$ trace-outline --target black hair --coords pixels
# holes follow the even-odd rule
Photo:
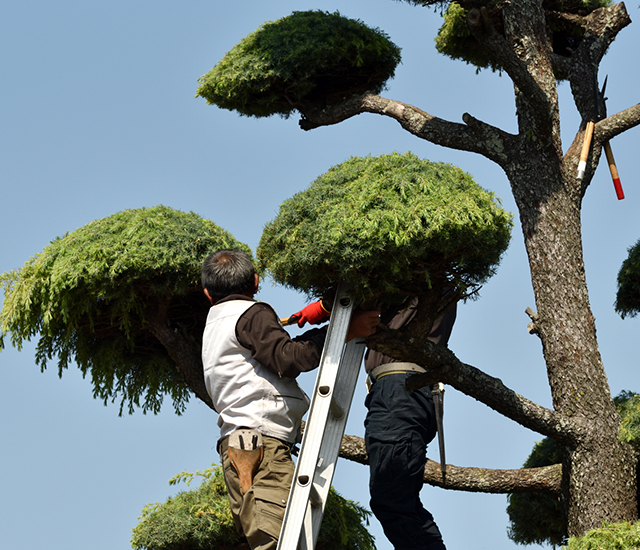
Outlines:
[[[223,249],[211,254],[205,258],[202,267],[202,285],[208,292],[214,303],[231,294],[240,294],[253,293],[255,282],[255,270],[250,257],[245,253],[239,250]]]

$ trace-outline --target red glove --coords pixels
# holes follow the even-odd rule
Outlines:
[[[322,300],[319,300],[308,305],[299,312],[292,315],[291,318],[298,318],[297,323],[299,327],[303,327],[308,322],[311,324],[319,324],[329,319],[330,313],[322,304]]]

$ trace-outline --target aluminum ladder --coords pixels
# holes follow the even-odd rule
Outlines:
[[[280,534],[277,550],[313,550],[316,544],[329,491],[333,477],[340,447],[356,385],[365,347],[363,338],[355,338],[345,344],[354,304],[345,287],[342,283],[338,288],[332,311],[328,331],[320,362],[317,378],[289,497]]]

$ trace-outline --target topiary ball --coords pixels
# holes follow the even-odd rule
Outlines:
[[[84,374],[91,373],[95,396],[107,401],[120,396],[129,403],[129,409],[142,403],[143,410],[158,412],[164,393],[172,396],[176,410],[181,410],[188,399],[189,393],[166,350],[150,331],[150,319],[160,304],[167,309],[168,320],[187,328],[195,338],[201,337],[209,305],[200,288],[201,263],[209,253],[222,248],[239,248],[250,254],[250,249],[212,222],[192,213],[185,213],[163,206],[123,211],[88,224],[51,242],[42,252],[29,260],[21,269],[0,275],[4,298],[0,319],[0,348],[4,336],[9,335],[13,344],[20,348],[23,342],[38,334],[36,361],[42,369],[56,355],[60,374],[73,360]]]
[[[479,43],[469,30],[467,23],[467,16],[470,9],[476,9],[480,7],[479,3],[466,0],[450,1],[443,15],[444,21],[435,39],[437,51],[451,58],[462,60],[481,69],[489,68],[494,71],[502,71],[502,66]],[[573,14],[585,16],[596,9],[611,5],[611,0],[545,0],[542,7],[545,11],[547,26],[547,36],[551,50],[556,54],[568,57],[578,46],[585,32],[579,18],[560,17],[559,14]],[[491,0],[482,3],[487,18],[497,33],[504,35],[504,26],[502,14],[503,3]],[[568,75],[559,75],[555,76],[559,80],[567,79]]]
[[[462,291],[489,278],[493,273],[510,240],[511,215],[502,209],[493,194],[479,187],[469,175],[456,166],[422,160],[410,153],[374,157],[354,157],[331,169],[312,183],[309,188],[283,203],[276,218],[265,227],[257,252],[258,260],[277,282],[317,297],[340,281],[352,285],[352,294],[360,303],[373,299],[395,301],[393,297],[424,293],[434,286],[453,286]]]
[[[303,111],[306,106],[325,105],[368,90],[377,93],[384,89],[386,81],[393,77],[395,68],[400,61],[400,50],[381,30],[369,28],[362,22],[322,11],[297,12],[278,20],[266,23],[239,43],[208,73],[200,78],[197,95],[206,99],[208,103],[248,116],[265,117],[277,114],[287,117],[296,109]]]
[[[622,318],[628,317],[635,317],[640,311],[640,239],[635,245],[628,249],[628,257],[624,260],[617,277],[617,282],[618,288],[616,297],[615,308],[616,312],[620,314]]]

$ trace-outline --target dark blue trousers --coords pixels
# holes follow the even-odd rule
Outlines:
[[[405,389],[405,380],[410,374],[383,375],[372,387],[365,401],[368,411],[365,421],[365,439],[370,465],[370,504],[372,511],[383,527],[386,536],[396,550],[445,550],[441,534],[432,516],[422,505],[419,494],[423,484],[423,475],[426,462],[426,448],[436,435],[435,409],[429,387],[410,392]]]

